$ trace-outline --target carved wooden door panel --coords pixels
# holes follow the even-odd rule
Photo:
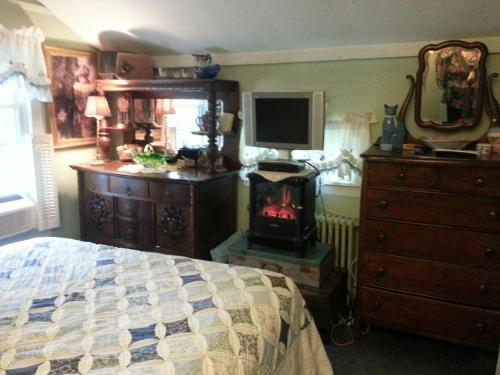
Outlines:
[[[87,234],[111,237],[115,237],[113,210],[113,197],[89,191],[86,191],[84,203],[85,215],[85,226]]]
[[[194,257],[193,219],[193,214],[191,206],[182,205],[175,202],[162,202],[156,204],[156,249],[160,251],[164,249],[169,253]]]

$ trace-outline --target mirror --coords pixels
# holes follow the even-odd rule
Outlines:
[[[461,41],[447,41],[442,43],[427,45],[420,50],[418,57],[419,66],[416,79],[415,122],[422,127],[440,130],[449,130],[475,127],[480,121],[482,116],[486,77],[485,63],[488,52],[487,48],[483,43],[477,42],[470,43]]]

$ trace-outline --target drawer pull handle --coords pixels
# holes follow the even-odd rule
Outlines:
[[[485,186],[483,185],[485,184],[483,179],[481,178],[477,178],[475,182],[475,185],[479,187]]]
[[[402,180],[406,178],[406,174],[404,172],[400,172],[402,173],[399,173],[398,178]]]
[[[387,200],[382,200],[378,203],[378,207],[382,209],[384,209],[388,207],[389,203]]]
[[[480,285],[478,288],[479,292],[483,294],[487,292],[488,288],[487,285]]]
[[[484,255],[487,257],[493,257],[495,254],[495,249],[491,248],[486,248],[484,251]]]
[[[380,266],[376,271],[377,276],[382,277],[385,275],[385,268],[382,266]]]
[[[373,311],[380,311],[381,309],[381,303],[379,302],[374,302],[373,304],[372,302],[372,307]]]
[[[491,220],[497,220],[498,218],[497,212],[493,211],[490,211],[488,215]]]
[[[377,242],[382,243],[386,241],[386,236],[384,234],[380,233],[381,234],[377,234],[376,237]]]
[[[485,332],[485,328],[484,324],[481,323],[477,323],[476,326],[476,330],[479,332]]]
[[[128,184],[125,189],[126,196],[127,195],[129,196],[132,195],[133,192],[131,187]]]

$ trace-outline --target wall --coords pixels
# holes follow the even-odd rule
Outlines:
[[[417,70],[417,57],[396,58],[305,63],[233,66],[222,67],[221,78],[230,79],[239,81],[241,91],[275,90],[321,90],[326,92],[326,115],[335,112],[347,112],[364,113],[374,111],[380,123],[371,126],[371,137],[373,141],[381,135],[381,123],[384,113],[384,104],[402,104],[409,87],[409,81],[405,78],[407,74],[415,75]],[[336,189],[325,188],[324,201],[327,209],[348,216],[359,216],[359,197],[353,196],[359,193],[359,189],[352,188]],[[238,199],[238,229],[246,229],[248,225],[246,207],[248,203],[248,190],[240,181]],[[424,134],[414,122],[414,113],[411,105],[407,115],[407,126],[412,135],[419,136]],[[490,54],[487,63],[488,72],[500,72],[500,54]],[[473,131],[471,137],[479,138],[487,128],[488,118],[484,115],[482,125]],[[500,83],[496,82],[494,86],[498,98],[500,94]]]
[[[408,90],[409,83],[405,78],[406,74],[415,74],[417,69],[417,57],[401,58],[352,60],[306,63],[229,66],[223,66],[220,78],[235,80],[240,82],[241,91],[270,90],[321,90],[327,93],[327,114],[335,111],[362,113],[370,111],[375,112],[380,122],[383,117],[383,104],[401,104]],[[75,238],[79,238],[79,225],[76,174],[68,165],[86,162],[94,157],[94,148],[69,149],[55,151],[56,176],[60,201],[62,227],[55,231],[55,235]],[[0,1],[0,23],[9,28],[34,25],[40,27],[47,37],[46,45],[84,49],[92,48],[87,45],[59,21],[41,7],[21,7],[13,3]],[[326,189],[324,196],[325,207],[329,210],[350,216],[357,216],[359,211],[359,189],[351,188],[338,189]],[[238,229],[246,229],[248,222],[246,207],[248,202],[248,190],[240,181],[238,189]],[[500,54],[491,54],[488,59],[487,67],[489,72],[500,72]],[[421,131],[413,122],[413,110],[407,114],[407,125],[411,132],[418,136]],[[381,133],[380,123],[371,127],[371,137],[374,141]],[[500,82],[495,82],[495,94],[500,98]],[[35,120],[46,125],[46,116],[41,116]],[[474,131],[480,135],[485,129],[486,119],[482,127]]]

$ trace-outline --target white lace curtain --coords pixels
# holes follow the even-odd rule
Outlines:
[[[12,88],[11,92],[16,95],[19,99],[35,99],[43,102],[47,102],[52,100],[49,88],[49,82],[41,44],[44,40],[44,36],[40,29],[34,27],[11,30],[7,30],[4,26],[0,25],[0,84],[4,87]]]
[[[377,122],[374,114],[334,113],[325,120],[325,141],[323,150],[296,150],[292,152],[292,157],[296,159],[309,159],[312,164],[321,171],[321,179],[324,184],[331,184],[359,186],[362,167],[362,162],[360,155],[370,144],[370,125]],[[242,135],[240,151],[240,161],[242,165],[241,177],[245,180],[246,174],[255,169],[258,161],[267,158],[277,157],[277,150],[245,146],[245,142]]]

